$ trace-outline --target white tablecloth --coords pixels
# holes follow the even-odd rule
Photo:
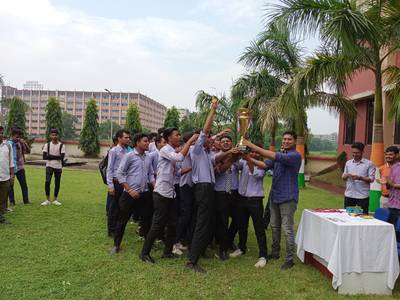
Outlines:
[[[399,264],[395,231],[393,225],[376,219],[365,219],[358,217],[349,216],[346,212],[340,213],[320,213],[309,210],[304,210],[302,216],[298,229],[296,239],[298,257],[304,262],[305,251],[315,254],[322,258],[329,263],[327,268],[333,275],[332,285],[335,290],[342,284],[342,277],[344,273],[385,272],[387,277],[387,285],[392,291],[399,273]]]

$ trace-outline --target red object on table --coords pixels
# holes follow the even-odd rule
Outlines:
[[[321,213],[342,213],[343,211],[339,209],[327,208],[316,208],[311,210],[314,212]]]

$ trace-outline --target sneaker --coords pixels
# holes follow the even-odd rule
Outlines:
[[[266,258],[262,257],[260,257],[257,262],[254,266],[257,268],[261,268],[265,267],[265,266],[267,262]]]
[[[235,258],[241,256],[244,254],[243,251],[242,251],[239,249],[236,250],[228,255],[230,256],[228,257]]]
[[[286,261],[281,267],[282,270],[284,270],[292,268],[294,265],[294,264],[293,260],[289,260],[291,261]]]
[[[62,205],[62,203],[57,200],[55,200],[51,203],[58,206]]]
[[[181,244],[183,243],[176,243],[175,246],[180,250],[188,250],[188,247],[183,245]]]
[[[9,207],[5,209],[7,210],[5,211],[10,212],[14,212],[14,210],[10,207]]]
[[[174,244],[173,247],[172,253],[180,256],[181,255],[184,253],[177,247],[177,244]]]
[[[48,200],[46,200],[40,204],[43,206],[47,206],[51,204],[52,203]]]

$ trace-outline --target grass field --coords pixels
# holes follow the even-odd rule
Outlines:
[[[264,269],[257,269],[253,266],[257,259],[257,250],[252,227],[249,236],[249,252],[243,257],[222,262],[214,258],[202,259],[201,263],[207,270],[208,274],[196,274],[184,269],[185,258],[172,261],[160,260],[161,248],[152,253],[157,263],[153,265],[144,264],[137,257],[143,242],[138,241],[135,233],[136,225],[128,225],[121,253],[113,258],[108,254],[113,242],[105,235],[105,201],[106,189],[96,171],[84,171],[64,170],[60,195],[61,206],[40,207],[40,202],[44,200],[44,168],[28,168],[27,173],[32,205],[22,206],[19,190],[17,194],[15,212],[6,215],[13,225],[0,225],[0,299],[281,299],[377,299],[377,296],[366,296],[350,297],[338,296],[331,286],[331,282],[312,267],[306,266],[296,259],[294,268],[287,271],[280,271],[282,260],[269,262]],[[302,191],[299,207],[296,216],[297,225],[303,209],[309,207],[340,207],[342,201],[341,197],[310,187]],[[400,297],[398,285],[393,295]],[[271,234],[268,230],[267,235],[270,247]],[[379,297],[379,299],[392,299],[392,297]],[[266,185],[271,181],[268,177]]]

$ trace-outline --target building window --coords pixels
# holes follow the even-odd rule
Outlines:
[[[366,144],[372,144],[373,126],[374,104],[374,102],[373,98],[368,100],[367,105],[366,131]]]
[[[345,122],[345,131],[344,140],[344,144],[353,144],[355,141],[355,130],[356,128],[355,123],[355,119],[351,120],[352,119],[346,119]]]

